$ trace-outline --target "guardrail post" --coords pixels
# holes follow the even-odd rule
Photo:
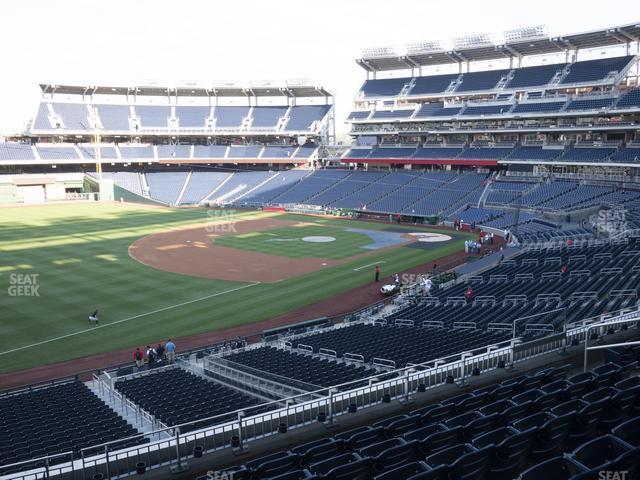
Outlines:
[[[50,478],[49,465],[49,458],[48,456],[45,460],[45,478],[48,479]]]
[[[177,473],[185,471],[189,468],[186,461],[183,463],[181,459],[180,444],[180,431],[179,426],[176,430],[175,440],[176,442],[176,456],[177,464],[173,467],[171,467],[171,473]]]
[[[409,378],[410,376],[415,370],[411,368],[410,368],[405,371],[404,386],[404,398],[402,403],[406,405],[412,403],[412,399],[410,397],[410,382]]]
[[[585,334],[584,356],[583,359],[583,372],[586,372],[587,370],[588,348],[589,344],[589,335],[590,327],[587,327]]]
[[[237,450],[241,452],[244,451],[244,444],[242,428],[242,418],[244,417],[244,413],[245,412],[242,411],[238,412],[238,439],[239,445]]]
[[[335,389],[331,388],[329,390],[329,396],[327,412],[327,419],[325,425],[328,428],[336,427],[338,425],[335,421],[334,416],[334,407],[333,409],[334,401],[334,397]]]
[[[509,360],[507,364],[508,364],[509,368],[511,369],[515,368],[515,343],[516,345],[515,339],[512,339],[508,353]]]
[[[466,385],[467,381],[466,380],[466,360],[467,358],[472,356],[472,352],[465,352],[461,354],[461,362],[459,370],[459,385],[462,386]]]
[[[110,472],[109,459],[109,446],[107,445],[105,445],[105,462],[106,474],[107,478],[111,478]]]

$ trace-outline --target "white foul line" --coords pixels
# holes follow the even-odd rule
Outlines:
[[[0,352],[0,356],[11,353],[31,348],[37,346],[78,335],[84,333],[91,332],[114,325],[158,313],[201,301],[237,291],[254,286],[258,285],[262,282],[256,282],[251,284],[245,285],[192,300],[173,305],[137,315],[101,325],[56,337],[46,340],[5,351]]]
[[[356,268],[353,269],[354,271],[358,271],[365,268],[379,264],[386,263],[385,261],[379,261],[377,262],[376,262],[366,265]]]

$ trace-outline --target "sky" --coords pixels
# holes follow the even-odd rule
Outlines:
[[[419,42],[545,24],[552,35],[602,28],[640,21],[640,11],[635,0],[622,0],[613,4],[584,0],[538,0],[534,1],[474,0],[439,1],[429,0],[327,0],[323,1],[291,0],[104,0],[13,0],[2,4],[0,38],[3,71],[0,80],[0,133],[18,132],[35,113],[40,95],[38,82],[98,85],[112,83],[131,85],[149,80],[168,85],[185,80],[195,80],[201,83],[217,80],[309,79],[333,91],[335,97],[337,129],[341,132],[354,96],[367,74],[355,62],[363,48]]]

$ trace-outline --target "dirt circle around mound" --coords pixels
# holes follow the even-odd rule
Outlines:
[[[324,258],[295,258],[283,257],[257,252],[226,247],[214,244],[216,237],[262,231],[278,228],[291,227],[293,223],[271,218],[264,218],[219,225],[205,225],[153,234],[141,238],[132,243],[128,249],[129,256],[135,260],[150,267],[169,272],[210,279],[247,282],[273,283],[336,265],[340,261]]]

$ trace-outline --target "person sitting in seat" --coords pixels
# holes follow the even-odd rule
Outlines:
[[[423,278],[423,290],[425,295],[430,296],[431,294],[430,292],[433,286],[433,283],[431,279],[427,276]]]
[[[93,313],[89,315],[88,319],[90,322],[94,322],[97,325],[99,323],[98,316],[98,309],[95,309]]]
[[[471,286],[470,285],[464,295],[466,302],[469,303],[473,302],[475,295],[475,293]]]

